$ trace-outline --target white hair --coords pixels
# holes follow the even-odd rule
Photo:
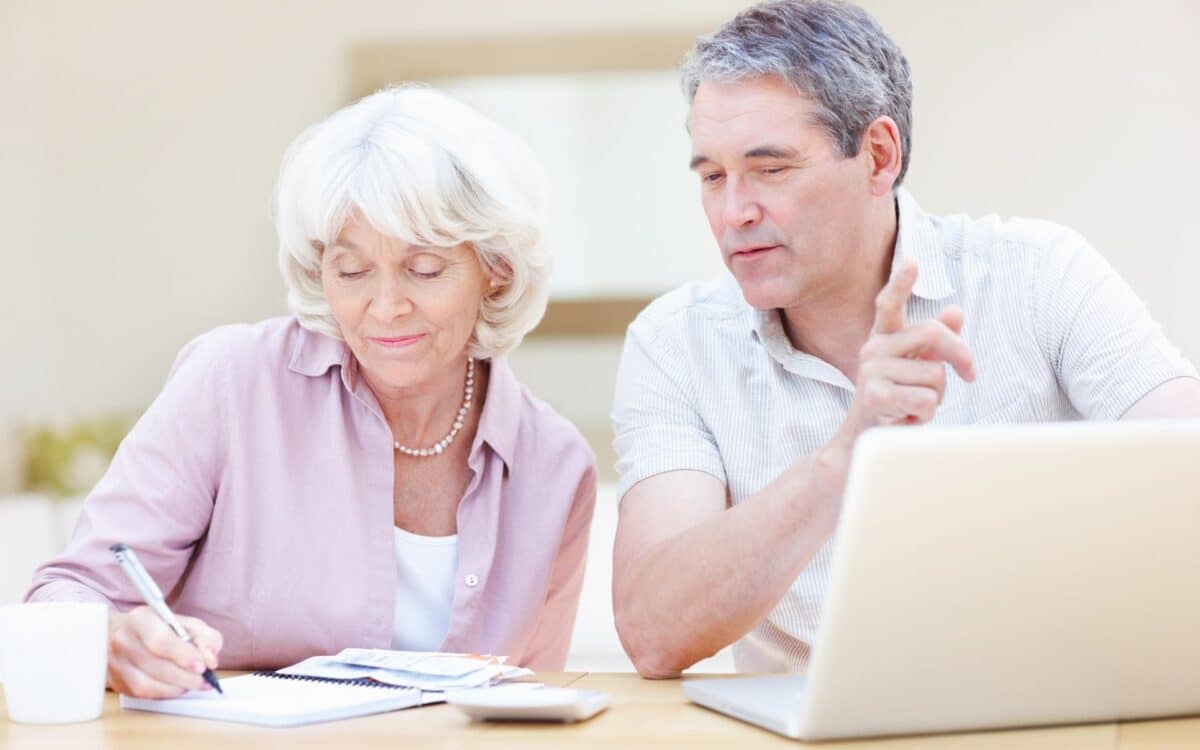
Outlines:
[[[545,241],[545,180],[539,164],[519,139],[473,109],[427,87],[408,85],[382,90],[344,108],[303,132],[289,147],[283,159],[276,192],[276,226],[279,239],[278,261],[288,289],[288,306],[304,328],[338,338],[343,338],[321,287],[321,253],[334,242],[352,215],[359,216],[380,232],[412,244],[449,247],[467,243],[496,284],[485,296],[466,353],[477,358],[495,357],[511,351],[542,318],[547,302],[551,257]]]

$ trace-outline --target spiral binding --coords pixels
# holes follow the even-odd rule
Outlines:
[[[274,671],[259,671],[252,673],[257,676],[305,682],[316,682],[343,685],[371,687],[404,690],[413,690],[414,688],[380,682],[369,678],[347,679],[330,678],[296,674],[285,674]]]

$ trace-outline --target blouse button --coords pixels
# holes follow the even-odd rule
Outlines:
[[[479,582],[479,578],[474,574],[469,574],[465,576],[464,583],[469,587],[473,587],[477,586]]]

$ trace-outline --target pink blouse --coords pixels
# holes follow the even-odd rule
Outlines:
[[[64,552],[37,570],[27,601],[96,600],[125,611],[141,603],[107,548],[119,540],[133,547],[178,614],[199,617],[223,633],[222,668],[274,668],[350,646],[388,648],[392,637],[397,578],[393,540],[393,448],[391,434],[372,392],[357,374],[357,363],[344,342],[303,329],[292,317],[218,328],[188,344],[176,360],[165,387],[121,445],[109,470],[86,500],[80,520]],[[492,360],[486,398],[468,461],[473,476],[456,512],[460,550],[449,630],[441,650],[509,655],[510,662],[541,670],[563,669],[580,594],[595,493],[595,459],[577,429],[518,383],[504,359]]]

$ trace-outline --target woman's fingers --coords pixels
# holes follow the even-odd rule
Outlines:
[[[206,667],[210,669],[217,669],[220,652],[223,646],[223,639],[220,632],[199,619],[190,617],[179,617],[180,622],[190,633],[197,648],[202,656]]]
[[[201,675],[207,665],[200,649],[182,639],[148,607],[139,607],[124,616],[110,638],[111,652],[118,664],[126,665],[134,670],[122,674],[120,679],[138,695],[142,695],[142,688],[160,693],[163,685],[170,686],[177,694],[189,689],[200,689],[204,684]],[[205,637],[211,639],[211,635],[205,632]]]
[[[196,646],[183,640],[153,611],[147,607],[133,610],[126,624],[136,635],[135,640],[151,654],[162,659],[167,660],[187,671],[197,671],[196,666],[201,664],[200,672],[205,659]]]
[[[119,652],[110,653],[109,666],[109,684],[116,692],[136,697],[149,698],[165,698],[176,697],[184,693],[187,688],[157,678],[142,669]]]

